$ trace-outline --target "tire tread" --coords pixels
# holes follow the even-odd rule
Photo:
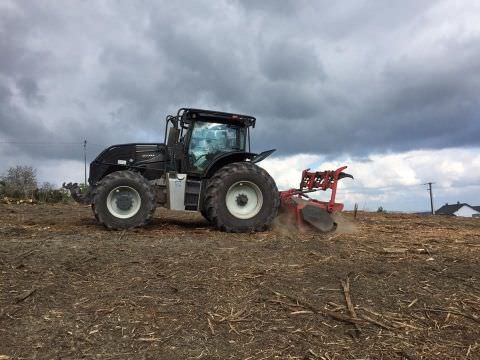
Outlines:
[[[266,170],[252,163],[246,162],[235,162],[227,165],[218,170],[208,181],[204,199],[204,207],[206,214],[206,218],[215,226],[221,230],[227,232],[239,233],[250,232],[259,232],[267,230],[277,215],[280,204],[280,200],[277,187],[273,179]],[[224,200],[219,198],[219,192],[217,191],[222,185],[227,177],[238,172],[254,172],[267,180],[267,185],[274,194],[273,199],[272,209],[264,223],[251,226],[230,226],[224,223],[218,213],[218,208],[217,204]]]
[[[92,195],[93,202],[92,207],[95,217],[99,223],[112,230],[127,229],[144,226],[150,222],[156,210],[156,201],[153,189],[147,180],[139,173],[128,170],[124,171],[117,171],[109,174],[102,179],[100,181],[97,186],[94,187]],[[138,223],[133,225],[119,226],[115,226],[108,221],[105,214],[98,210],[100,208],[95,204],[99,196],[108,189],[111,183],[121,179],[125,179],[126,178],[135,182],[141,187],[145,195],[146,199],[142,200],[142,206],[147,206],[147,216]]]

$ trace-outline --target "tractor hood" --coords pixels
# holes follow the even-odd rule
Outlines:
[[[90,165],[90,172],[89,183],[92,185],[102,178],[105,174],[116,170],[120,170],[127,166],[136,167],[134,166],[149,167],[153,164],[165,163],[167,160],[167,152],[165,144],[159,143],[131,143],[127,144],[121,144],[113,145],[102,151]]]

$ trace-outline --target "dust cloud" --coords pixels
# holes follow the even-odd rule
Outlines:
[[[312,233],[323,233],[311,226],[306,225],[304,226],[298,226],[294,215],[287,212],[280,212],[273,222],[272,227],[273,231],[283,236],[291,237],[299,234]],[[336,234],[353,233],[357,231],[357,226],[351,214],[335,213],[332,216],[337,225],[336,229],[330,232],[332,234]]]

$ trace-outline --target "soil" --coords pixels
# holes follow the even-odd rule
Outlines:
[[[300,233],[280,219],[272,231],[252,234],[227,234],[212,229],[200,215],[158,211],[153,223],[144,228],[120,232],[107,230],[97,224],[89,207],[78,205],[11,205],[0,205],[0,359],[336,359],[480,359],[480,219],[367,213],[359,213],[356,219],[348,212],[338,217],[339,227],[335,233]]]

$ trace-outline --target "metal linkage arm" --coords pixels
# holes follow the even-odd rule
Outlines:
[[[308,200],[312,202],[326,207],[327,211],[331,212],[342,207],[343,209],[343,205],[335,203],[336,192],[338,180],[347,177],[354,179],[352,175],[343,172],[348,166],[344,166],[334,170],[311,172],[307,169],[303,171],[299,189],[292,189],[280,192],[281,199],[285,201],[295,196],[308,198],[307,193],[318,191],[320,190],[325,191],[328,189],[332,190],[329,202],[323,202],[313,199]]]
[[[300,185],[301,190],[305,189],[310,190],[318,189],[319,190],[334,189],[332,188],[336,187],[337,180],[345,177],[349,177],[354,178],[350,175],[341,172],[348,167],[346,165],[335,170],[320,171],[314,172],[309,172],[310,169],[307,169],[302,172],[302,179]]]

